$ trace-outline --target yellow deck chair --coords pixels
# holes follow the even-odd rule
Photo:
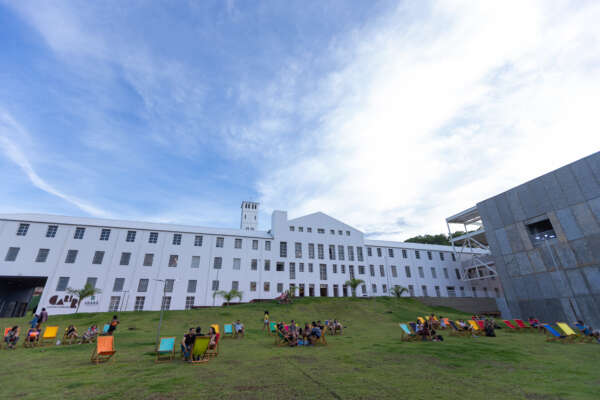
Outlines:
[[[46,341],[52,341],[56,340],[58,331],[58,326],[47,326],[45,329],[40,341],[40,345],[43,346]]]
[[[581,337],[567,324],[563,322],[556,322],[556,324],[565,334],[569,340],[581,339]]]
[[[208,347],[210,338],[207,336],[200,336],[195,338],[195,339],[192,351],[192,356],[189,362],[196,365],[198,364],[207,363],[210,359],[206,354]]]
[[[425,324],[425,322],[426,322],[424,318],[420,317],[417,318],[417,319],[420,323]]]
[[[114,348],[114,336],[99,336],[96,343],[96,347],[93,351],[91,358],[92,362],[97,364],[105,362],[112,358],[112,357],[116,352]]]
[[[213,327],[214,328],[216,333],[219,334],[220,334],[220,329],[218,324],[213,324],[209,327]]]
[[[469,325],[470,324],[473,329],[473,331],[479,331],[480,329],[478,325],[475,321],[471,320],[468,320]]]

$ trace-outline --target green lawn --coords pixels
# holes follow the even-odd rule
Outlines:
[[[600,398],[600,345],[547,343],[543,335],[535,333],[516,333],[499,330],[496,338],[454,338],[442,332],[446,340],[442,343],[402,342],[398,322],[411,320],[430,311],[454,318],[465,316],[450,309],[431,309],[412,299],[335,299],[305,298],[287,306],[266,303],[165,313],[162,336],[177,335],[177,343],[187,327],[201,325],[205,331],[211,323],[227,323],[239,318],[247,325],[247,337],[241,340],[225,339],[221,341],[219,356],[207,364],[195,366],[185,364],[178,359],[170,363],[155,364],[153,351],[159,312],[119,313],[121,323],[115,335],[117,353],[113,362],[97,366],[90,363],[91,344],[23,349],[21,342],[15,351],[0,350],[0,388],[3,398],[25,398],[46,399],[61,398],[152,399],[197,398],[274,399],[284,398],[439,399],[594,399]],[[275,347],[273,338],[261,332],[263,309],[269,309],[273,321],[295,319],[301,323],[318,319],[337,318],[344,322],[346,329],[343,336],[328,337],[329,346],[293,348]],[[94,322],[102,325],[110,319],[111,313],[50,317],[48,324],[59,324],[61,332],[67,324],[74,323],[81,329]],[[3,327],[16,323],[24,328],[29,318],[0,320]]]

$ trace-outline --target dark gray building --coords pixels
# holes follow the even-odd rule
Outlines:
[[[600,151],[479,203],[476,208],[483,223],[482,231],[485,235],[495,264],[494,268],[501,281],[506,301],[503,305],[503,314],[509,318],[535,316],[546,322],[582,320],[596,328],[600,328]]]

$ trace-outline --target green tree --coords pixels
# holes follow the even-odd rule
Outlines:
[[[462,235],[466,232],[458,231],[451,234],[451,236],[443,234],[431,235],[430,234],[420,235],[405,240],[405,242],[412,243],[434,244],[441,245],[451,245],[450,240],[451,237],[454,238]]]
[[[399,298],[405,293],[408,293],[408,289],[405,287],[397,285],[396,285],[392,288],[391,293],[391,294]]]
[[[353,278],[345,282],[345,285],[350,287],[354,296],[356,296],[356,291],[357,287],[364,283],[364,281],[360,279]]]
[[[215,291],[213,294],[213,299],[217,296],[221,296],[225,301],[225,305],[229,305],[229,304],[233,299],[238,298],[242,302],[243,292],[233,289],[229,291]]]
[[[79,309],[81,303],[84,299],[95,295],[101,293],[101,289],[94,287],[87,282],[83,289],[79,289],[67,288],[66,291],[70,294],[78,297],[76,312],[77,313]]]

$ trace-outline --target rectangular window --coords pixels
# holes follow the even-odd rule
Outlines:
[[[358,271],[359,275],[364,275],[365,273],[365,266],[361,265],[358,266]]]
[[[236,291],[239,290],[239,281],[232,281],[231,289]]]
[[[370,276],[374,277],[375,276],[375,272],[374,265],[370,265],[369,268],[370,272]]]
[[[320,279],[323,280],[327,280],[327,271],[326,264],[321,264],[319,265],[320,273]]]
[[[163,296],[162,299],[161,309],[166,311],[170,309],[170,306],[172,297],[170,296]]]
[[[423,267],[418,267],[418,271],[419,275],[420,278],[424,278],[424,272]]]
[[[357,247],[357,261],[361,262],[364,261],[363,255],[363,251],[362,247]]]
[[[85,231],[85,228],[81,227],[77,227],[74,234],[74,239],[83,239]]]
[[[251,282],[250,283],[250,291],[252,292],[256,292],[257,286],[257,282],[253,281]]]
[[[377,288],[376,284],[372,284],[372,293],[376,294],[377,292]]]
[[[111,230],[104,228],[106,229],[102,229],[101,232],[99,240],[102,241],[108,241],[110,237]]]
[[[302,273],[304,272],[304,263],[299,263],[299,272]]]
[[[154,255],[153,253],[147,253],[144,255],[143,266],[147,266],[149,267],[153,265],[153,261]]]
[[[312,228],[311,227],[307,227],[307,233],[312,233]]]
[[[317,253],[318,259],[324,259],[324,245],[322,244],[318,244],[317,247]]]
[[[441,293],[440,288],[439,286],[435,286],[435,290],[436,294],[437,297],[441,297]]]
[[[224,238],[222,237],[217,237],[216,240],[216,247],[219,248],[223,248],[224,246]]]
[[[431,269],[431,274],[433,279],[437,279],[437,272],[435,268],[433,266]]]
[[[196,292],[197,284],[197,280],[188,280],[187,293],[194,293]]]
[[[484,297],[488,297],[488,291],[487,287],[485,287],[483,288],[484,296]]]
[[[383,277],[385,276],[385,270],[384,265],[380,265],[380,276]]]
[[[296,279],[295,263],[290,263],[289,268],[289,278],[292,279]]]
[[[330,229],[330,233],[331,235],[335,235],[335,230],[334,229]]]
[[[422,288],[422,293],[424,297],[427,297],[428,295],[427,290],[427,286],[423,285]]]
[[[344,250],[344,246],[340,245],[338,245],[338,258],[340,261],[344,261],[345,259]]]
[[[417,250],[415,250],[415,255],[416,259],[420,259],[420,252]]]
[[[69,281],[70,278],[68,277],[59,277],[59,278],[56,289],[57,292],[65,291],[67,288]]]
[[[432,253],[431,251],[427,251],[428,260],[432,260]]]
[[[448,295],[448,297],[456,297],[456,294],[455,287],[451,286],[447,286],[449,287],[446,287]]]
[[[222,257],[214,257],[213,268],[216,269],[221,269],[222,267]]]
[[[289,230],[293,232],[294,230],[295,232],[295,230],[294,226],[289,226]]]
[[[271,241],[265,241],[265,251],[271,251]]]
[[[354,267],[353,265],[349,265],[349,274],[351,279],[354,279],[355,277],[354,271]],[[364,267],[363,265],[363,269],[364,271]],[[360,269],[360,266],[359,267]]]
[[[174,233],[176,234],[173,234],[172,244],[175,245],[181,245],[182,235],[183,234],[178,233]]]
[[[193,296],[186,296],[186,298],[185,309],[188,310],[192,309],[194,305],[195,301],[195,297]]]
[[[258,250],[259,242],[258,240],[252,240],[252,249],[254,250]]]
[[[364,284],[362,285],[361,286],[361,291],[364,296],[366,293],[366,285]]]
[[[388,285],[384,284],[382,286],[382,291],[383,293],[387,293],[387,286]]]
[[[42,249],[42,248],[38,250],[38,253],[36,257],[35,262],[43,263],[46,262],[49,254],[49,249]]]
[[[283,292],[283,283],[277,283],[277,292],[279,293]]]
[[[392,258],[394,257],[394,253],[392,248],[389,248],[388,251],[388,255],[391,259]]]
[[[407,254],[407,250],[406,249],[402,249],[402,256],[404,259],[408,258]]]
[[[347,247],[348,255],[348,260],[350,261],[354,261],[354,253],[353,246],[349,246]]]
[[[460,280],[461,278],[460,272],[459,269],[455,269],[455,271],[456,279]]]
[[[476,287],[472,287],[473,298],[474,297],[478,297],[477,294],[477,292]]]
[[[322,228],[318,228],[317,231],[318,234],[324,234],[325,232],[326,231]]]
[[[302,244],[299,242],[295,242],[295,258],[302,258]]]
[[[382,249],[380,248],[375,249],[377,250],[377,255],[378,257],[382,257]]]
[[[97,280],[97,278],[95,277],[88,277],[85,285],[88,286],[93,287],[91,288],[96,288]]]
[[[460,296],[462,297],[466,297],[465,287],[464,289],[464,287],[460,287]]]
[[[113,292],[122,292],[123,290],[125,279],[126,278],[115,278],[113,286]]]
[[[312,263],[308,263],[308,271],[309,273],[313,273],[313,265]]]
[[[315,257],[315,252],[314,245],[313,243],[309,243],[308,246],[308,255],[310,259],[314,259]]]
[[[281,272],[285,271],[284,270],[284,263],[282,262],[277,262],[276,265],[276,271]]]
[[[407,278],[411,278],[411,271],[410,266],[405,266],[405,273]]]
[[[303,232],[303,227],[298,227],[298,231],[301,232]]]
[[[16,235],[19,236],[26,236],[27,233],[29,228],[30,224],[24,223],[20,223]]]
[[[121,297],[119,296],[111,296],[109,306],[108,312],[115,312],[119,310],[120,301]]]
[[[199,256],[192,256],[191,261],[190,269],[191,268],[199,268],[200,266],[201,257]]]
[[[128,231],[126,237],[126,242],[135,242],[136,232],[137,231]]]
[[[173,292],[174,284],[174,279],[166,279],[164,285],[164,291],[167,293],[171,293]]]
[[[149,281],[149,279],[140,279],[138,283],[138,285],[137,292],[147,292]]]
[[[280,257],[284,258],[287,257],[287,242],[280,242]]]
[[[95,251],[92,262],[92,264],[102,264],[105,253],[104,251]]]
[[[194,240],[194,246],[199,247],[201,247],[203,243],[203,236],[201,235],[195,235]]]
[[[454,253],[451,253],[451,257],[453,262],[456,262],[456,258]]]
[[[265,292],[269,292],[270,290],[270,281],[269,283],[268,281],[263,283],[263,289]]]
[[[439,253],[440,259],[442,261],[444,261],[444,253],[442,252]]]
[[[253,271],[257,271],[257,267],[258,261],[257,259],[252,259],[251,262],[251,270]]]
[[[414,286],[412,285],[408,285],[409,292],[411,297],[415,297]]]
[[[391,268],[392,277],[396,277],[398,276],[397,271],[397,267],[394,265],[392,265]]]
[[[46,235],[46,237],[50,238],[54,238],[56,235],[58,227],[57,225],[48,225]]]
[[[337,272],[337,264],[333,264],[332,267],[332,273],[336,274]]]
[[[129,252],[122,252],[121,255],[120,261],[120,265],[124,266],[129,265],[131,256],[131,253]]]
[[[344,274],[346,273],[346,270],[345,265],[342,264],[341,267],[341,273]]]
[[[78,250],[68,250],[67,255],[65,261],[65,263],[69,263],[70,264],[75,263],[78,254]]]
[[[335,254],[335,245],[329,245],[328,250],[329,254],[329,258],[330,260],[334,260],[336,259]]]
[[[372,249],[371,247],[367,247],[367,253],[368,257],[371,257],[372,255]]]
[[[234,248],[239,249],[243,248],[242,247],[242,239],[238,238],[236,238],[234,242]]]
[[[215,291],[219,290],[219,281],[217,280],[213,280],[212,283],[212,290]]]
[[[346,231],[346,236],[350,236],[351,235],[350,231]]]
[[[169,256],[168,267],[173,268],[177,267],[178,263],[178,255],[171,255]]]
[[[448,270],[447,268],[443,268],[443,271],[445,279],[449,279],[449,275]]]
[[[270,271],[270,260],[265,260],[264,263],[264,270],[266,271]]]
[[[144,296],[136,296],[134,308],[134,311],[143,311],[144,308],[145,298]]]
[[[233,270],[240,270],[241,268],[241,259],[239,258],[234,258],[233,261]]]
[[[158,240],[158,232],[150,232],[149,237],[148,243],[152,244],[156,244]]]

